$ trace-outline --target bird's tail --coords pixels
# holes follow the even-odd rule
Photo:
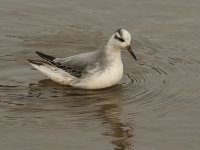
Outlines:
[[[72,76],[68,73],[59,68],[56,67],[45,61],[37,60],[32,60],[28,59],[27,61],[28,61],[30,65],[31,65],[36,69],[44,74],[54,81],[59,83],[61,84],[65,84],[70,85],[70,82],[74,81],[73,80],[73,76]]]
[[[55,65],[56,64],[53,60],[56,58],[54,57],[49,55],[36,51],[36,55],[37,54],[47,62],[52,64]]]

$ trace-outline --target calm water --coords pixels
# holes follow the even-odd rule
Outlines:
[[[200,150],[200,48],[200,0],[129,0],[125,1],[107,0],[100,1],[94,0],[76,0],[72,1],[68,0],[0,0],[0,149],[5,150],[100,150],[189,150]],[[37,50],[61,57],[92,51],[103,46],[112,33],[119,27],[126,28],[131,32],[133,39],[132,45],[139,61],[135,62],[127,52],[123,51],[123,60],[125,69],[122,81],[117,86],[101,90],[82,90],[55,84],[26,63],[26,58],[35,59],[39,57],[33,52]]]

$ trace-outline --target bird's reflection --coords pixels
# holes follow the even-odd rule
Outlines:
[[[85,106],[88,105],[95,107],[96,109],[89,112],[94,116],[101,119],[102,124],[107,126],[109,127],[103,135],[106,136],[112,137],[111,143],[115,146],[115,150],[126,150],[133,149],[133,129],[132,125],[133,124],[128,121],[122,121],[121,116],[121,108],[122,104],[123,94],[122,86],[118,85],[113,87],[101,90],[85,90],[77,89],[70,87],[62,86],[55,83],[49,80],[43,80],[39,82],[37,87],[36,88],[33,84],[29,86],[29,95],[33,96],[37,96],[45,93],[44,89],[47,89],[48,94],[50,88],[51,92],[54,91],[53,96],[49,95],[50,97],[54,97],[54,100],[58,95],[61,97],[67,97],[66,103],[67,107],[74,106],[74,105],[80,109]],[[77,98],[74,98],[68,96],[73,96]],[[41,92],[42,88],[44,90]]]
[[[98,114],[102,116],[103,122],[109,125],[110,129],[111,129],[110,132],[105,133],[104,135],[108,136],[112,136],[113,138],[111,142],[111,143],[115,145],[115,150],[126,150],[133,149],[133,128],[131,125],[131,123],[125,122],[124,122],[120,119],[121,115],[121,104],[123,96],[122,93],[122,87],[120,86],[118,86],[114,88],[110,92],[105,95],[102,95],[105,99],[101,102],[98,103],[99,109],[100,107],[99,112]]]

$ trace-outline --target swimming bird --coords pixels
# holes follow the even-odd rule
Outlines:
[[[73,56],[65,58],[58,58],[36,51],[39,56],[43,58],[43,60],[27,60],[33,67],[41,72],[47,76],[55,82],[65,85],[69,85],[75,87],[86,89],[99,89],[109,87],[118,83],[121,79],[123,75],[123,66],[121,58],[121,50],[128,50],[135,60],[137,60],[136,56],[132,50],[130,45],[131,41],[131,35],[127,30],[123,29],[117,29],[112,35],[105,46],[104,49],[98,50],[92,52],[80,54]]]

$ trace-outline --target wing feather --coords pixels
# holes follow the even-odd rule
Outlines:
[[[67,72],[73,76],[79,78],[83,76],[83,75],[87,73],[87,69],[90,68],[90,70],[98,59],[97,51],[89,53],[76,55],[71,57],[63,58],[56,58],[52,56],[36,51],[36,53],[52,66],[59,68]],[[89,59],[92,58],[94,59]]]

